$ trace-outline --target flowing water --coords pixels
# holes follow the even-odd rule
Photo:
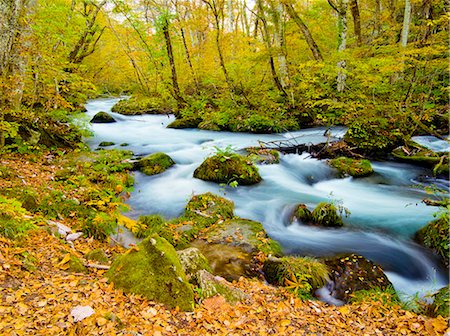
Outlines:
[[[448,277],[432,254],[413,242],[411,238],[417,230],[433,219],[433,214],[438,209],[424,205],[421,201],[428,196],[421,186],[433,183],[442,187],[448,186],[448,181],[429,178],[430,170],[401,163],[389,162],[373,162],[374,175],[364,178],[338,178],[334,170],[324,162],[303,155],[290,154],[282,155],[280,165],[258,165],[263,182],[254,186],[225,187],[193,178],[193,172],[205,158],[220,148],[230,146],[237,150],[250,146],[257,146],[259,141],[271,141],[301,136],[298,142],[317,143],[326,141],[323,128],[308,129],[289,133],[266,135],[207,131],[195,129],[170,129],[165,127],[174,120],[174,116],[158,115],[128,116],[110,113],[118,122],[110,124],[92,124],[94,135],[88,142],[94,150],[101,141],[113,141],[116,148],[129,149],[139,156],[161,151],[171,156],[177,164],[162,174],[150,176],[135,172],[136,185],[129,201],[132,210],[128,215],[135,218],[140,215],[157,213],[169,218],[178,217],[192,195],[210,191],[234,200],[236,215],[262,222],[268,234],[282,245],[287,254],[326,256],[348,252],[357,253],[381,265],[398,292],[408,295],[428,293],[447,284]],[[321,201],[333,201],[348,209],[352,213],[344,220],[346,228],[326,229],[288,222],[295,204],[304,203],[312,210]],[[92,100],[86,105],[89,117],[100,111],[109,112],[118,99],[109,98]],[[334,128],[331,133],[336,137],[344,136],[345,128]]]

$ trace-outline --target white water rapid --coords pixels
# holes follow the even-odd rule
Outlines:
[[[280,164],[259,166],[263,182],[254,186],[222,187],[216,184],[193,178],[193,172],[207,156],[215,152],[214,147],[224,148],[229,145],[236,149],[258,145],[258,140],[268,141],[300,136],[305,143],[317,143],[326,141],[323,128],[309,129],[289,133],[268,135],[206,131],[195,129],[178,130],[165,128],[173,120],[174,116],[158,115],[127,116],[111,113],[111,108],[119,99],[108,98],[89,101],[87,107],[89,117],[100,111],[109,112],[118,122],[109,124],[92,124],[94,136],[87,141],[94,150],[101,141],[113,141],[116,145],[107,148],[129,149],[139,156],[161,151],[167,153],[177,164],[160,175],[146,176],[138,172],[135,173],[135,189],[129,201],[132,211],[127,215],[135,218],[140,215],[158,213],[168,218],[179,216],[192,195],[209,191],[233,200],[236,207],[236,215],[262,222],[269,235],[281,243],[286,253],[319,256],[348,252],[354,252],[380,264],[399,293],[404,295],[427,294],[448,284],[448,276],[440,267],[432,254],[413,242],[411,238],[417,230],[433,219],[433,213],[438,209],[424,205],[421,201],[428,196],[419,185],[434,183],[448,186],[448,181],[436,181],[426,176],[431,171],[406,164],[390,162],[373,162],[374,175],[366,178],[337,178],[335,172],[325,162],[310,158],[306,154],[300,155],[292,154],[282,155]],[[305,203],[312,210],[320,201],[337,201],[352,212],[349,217],[344,218],[345,228],[335,229],[316,228],[289,222],[290,213],[296,204]],[[342,136],[346,130],[336,127],[331,133],[335,136]]]

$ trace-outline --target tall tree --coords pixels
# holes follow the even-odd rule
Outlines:
[[[347,43],[347,34],[348,30],[347,19],[347,14],[348,4],[349,0],[340,0],[337,4],[332,1],[334,0],[328,0],[328,2],[333,9],[337,12],[338,16],[337,29],[338,27],[338,52],[342,52],[346,49]],[[342,58],[337,64],[338,71],[337,80],[337,92],[343,92],[345,88],[347,76],[345,72],[346,64],[346,60]]]
[[[357,39],[357,45],[360,46],[362,45],[362,41],[363,41],[362,37],[361,26],[360,12],[357,0],[350,0],[350,9],[352,14],[353,20],[353,22],[354,32]]]
[[[283,0],[283,4],[285,7],[287,12],[297,25],[302,33],[315,59],[319,61],[324,61],[322,56],[319,48],[308,28],[296,11],[293,6],[289,1]]]
[[[85,58],[93,53],[106,27],[100,27],[97,23],[97,17],[101,9],[108,2],[104,0],[98,3],[91,0],[85,0],[81,3],[83,7],[82,14],[85,20],[85,28],[82,32],[77,42],[69,54],[68,57],[69,63],[78,64],[82,62],[84,58]]]
[[[406,47],[408,42],[409,28],[410,30],[411,14],[412,10],[411,1],[409,0],[405,0],[404,15],[403,22],[403,26],[401,36],[401,43],[402,47]]]

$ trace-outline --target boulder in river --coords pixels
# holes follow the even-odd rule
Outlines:
[[[344,157],[339,157],[328,161],[329,165],[337,169],[340,176],[344,177],[346,176],[359,177],[363,177],[371,175],[373,173],[373,169],[369,160],[363,159],[355,159]]]
[[[176,164],[175,163],[170,156],[166,154],[161,152],[157,152],[147,156],[141,159],[135,164],[135,168],[140,170],[142,172],[147,175],[153,175],[158,174],[163,172],[173,165]]]
[[[441,257],[445,265],[449,268],[450,251],[449,253],[450,245],[449,231],[450,229],[449,220],[449,216],[447,215],[435,220],[430,222],[425,226],[418,231],[415,236],[415,240],[421,245],[431,249],[438,255]]]
[[[212,224],[220,220],[230,219],[233,218],[234,203],[227,199],[208,192],[203,194],[194,195],[187,204],[184,212],[183,216],[190,219],[197,219],[201,218],[210,224]]]
[[[316,225],[327,227],[339,227],[343,226],[343,223],[341,215],[337,206],[331,203],[321,202],[316,207],[313,211],[311,215],[311,222]]]
[[[295,208],[291,216],[291,222],[295,220],[301,221],[302,223],[306,224],[310,223],[310,222],[312,218],[312,214],[311,212],[305,204],[298,204]]]
[[[130,249],[124,254],[115,259],[106,275],[110,281],[118,288],[122,289],[128,293],[138,294],[155,301],[163,303],[173,308],[178,307],[184,311],[192,311],[194,304],[194,297],[192,288],[188,281],[175,249],[164,239],[156,235],[154,235],[145,239],[137,246]]]
[[[167,128],[181,129],[192,128],[197,128],[197,127],[201,121],[201,119],[192,117],[181,117],[183,118],[178,118],[168,125]]]
[[[352,254],[325,260],[325,264],[328,266],[330,279],[330,294],[334,298],[348,302],[352,293],[361,290],[367,290],[375,288],[386,290],[392,285],[380,266],[376,265],[371,261],[359,255]]]
[[[258,183],[262,180],[257,168],[252,161],[244,157],[234,153],[230,154],[220,154],[220,153],[206,159],[194,172],[194,177],[207,181],[209,181],[228,184],[232,182],[236,182],[241,185],[250,185]]]
[[[90,122],[93,123],[113,123],[117,121],[108,113],[101,111],[103,112],[98,112],[98,113],[94,115]]]

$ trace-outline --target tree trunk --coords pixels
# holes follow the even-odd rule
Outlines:
[[[405,0],[405,6],[404,15],[403,26],[401,36],[401,45],[402,47],[406,47],[408,42],[408,37],[411,19],[411,16],[412,8],[410,0]]]
[[[269,64],[273,80],[275,85],[279,91],[282,96],[288,96],[282,85],[279,78],[277,73],[273,56],[272,52],[272,48],[269,34],[265,15],[262,3],[262,0],[257,0],[258,11],[259,15],[257,19],[261,21],[262,25],[262,37],[264,42],[266,46],[269,57]]]
[[[176,99],[179,109],[185,105],[185,102],[181,95],[179,87],[177,74],[175,64],[172,45],[169,30],[169,22],[167,17],[164,17],[163,22],[162,30],[164,37],[166,49],[169,60],[171,70],[172,84],[174,94],[174,98]]]
[[[315,59],[319,61],[323,61],[323,58],[321,54],[320,50],[312,36],[308,28],[303,21],[299,16],[291,4],[283,2],[287,11],[289,15],[294,21],[297,25],[305,38],[306,41]]]
[[[350,8],[352,15],[353,18],[354,32],[357,39],[357,45],[360,46],[362,45],[362,35],[361,30],[360,13],[357,0],[350,0]]]
[[[23,66],[23,60],[20,54],[21,37],[23,30],[25,20],[20,20],[23,18],[26,5],[24,0],[0,0],[0,93],[0,148],[4,147],[6,134],[4,127],[5,115],[10,109],[18,108],[21,103],[23,92],[23,82],[22,78]]]
[[[348,29],[347,22],[347,14],[348,0],[340,0],[338,10],[339,8],[338,15],[338,52],[342,52],[346,49],[347,39],[347,33]],[[345,88],[346,82],[346,78],[347,76],[345,72],[346,64],[346,60],[342,60],[337,63],[338,72],[337,81],[337,92],[343,92]]]
[[[221,46],[221,42],[220,40],[221,36],[220,19],[220,13],[224,10],[217,7],[216,0],[201,0],[211,9],[214,19],[214,24],[216,33],[215,35],[216,45],[218,53],[220,66],[224,75],[229,91],[231,99],[234,101],[234,86],[228,73],[225,63]]]
[[[98,14],[107,1],[105,0],[98,4],[92,1],[84,1],[84,14],[86,22],[86,27],[76,44],[69,54],[68,57],[69,62],[74,64],[78,64],[82,62],[84,58],[92,54],[95,50],[96,46],[102,35],[104,31],[105,27],[99,30],[99,28],[95,25]]]
[[[182,40],[186,56],[186,60],[190,69],[191,73],[194,83],[195,86],[198,90],[198,82],[192,63],[189,50],[188,48],[184,30],[184,28],[180,28]]]

